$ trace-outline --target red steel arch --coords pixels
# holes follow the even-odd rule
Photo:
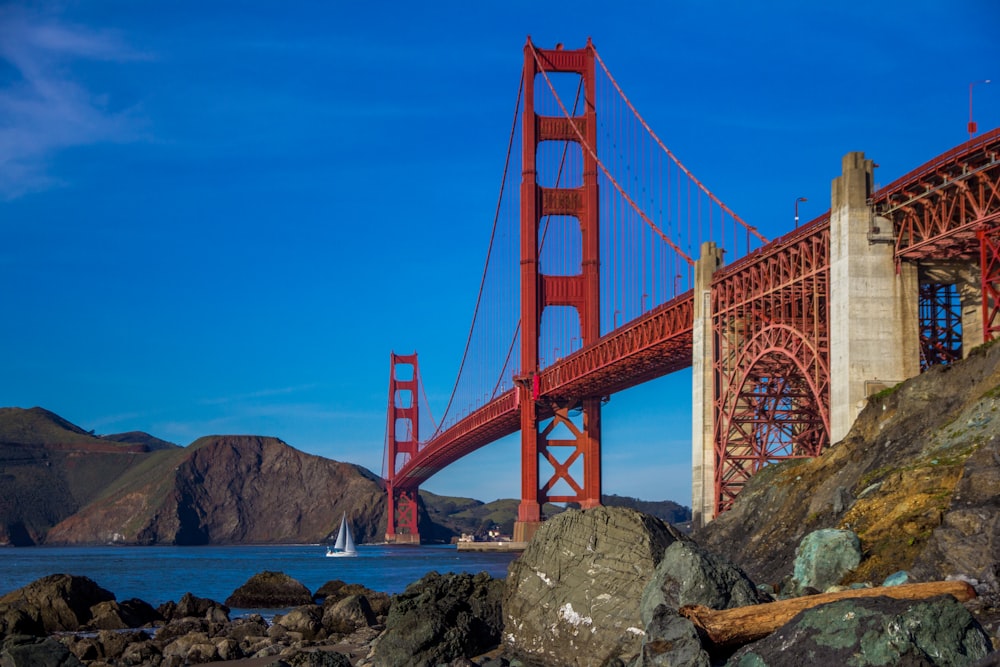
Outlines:
[[[829,327],[827,301],[829,278],[829,215],[825,215],[717,273],[712,280],[712,334],[714,377],[714,400],[715,514],[728,508],[748,479],[766,463],[819,454],[829,441]]]
[[[716,490],[718,511],[727,510],[748,479],[767,463],[792,458],[814,457],[829,443],[829,370],[826,355],[801,331],[789,325],[773,325],[756,332],[739,352],[721,393],[717,413],[715,442],[718,467]]]

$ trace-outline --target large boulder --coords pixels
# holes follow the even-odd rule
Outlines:
[[[96,630],[118,630],[139,627],[163,620],[162,616],[149,604],[141,600],[133,598],[119,603],[113,600],[99,603],[91,608],[91,618],[86,625],[87,629]]]
[[[639,657],[632,663],[632,667],[710,667],[711,661],[708,652],[704,650],[697,630],[690,620],[679,615],[677,610],[664,604],[659,604],[653,611],[650,619],[646,626]]]
[[[184,594],[179,602],[170,601],[161,605],[155,610],[163,620],[169,621],[187,618],[195,618],[220,623],[228,621],[230,609],[226,606],[208,598],[201,598],[188,592]]]
[[[265,608],[278,608],[293,607],[310,604],[314,601],[311,592],[300,582],[281,572],[265,571],[254,575],[244,584],[238,588],[225,601],[226,606],[246,609]]]
[[[387,616],[391,603],[391,598],[388,594],[370,589],[360,584],[348,583],[341,580],[332,580],[327,582],[314,593],[314,598],[322,599],[324,608],[329,607],[350,596],[359,595],[365,597],[372,610],[376,616]]]
[[[314,604],[310,604],[294,608],[284,615],[275,615],[273,624],[283,626],[289,633],[297,633],[302,639],[312,640],[325,638],[326,634],[323,625],[323,608]]]
[[[42,638],[19,635],[13,635],[6,638],[0,646],[0,664],[4,667],[83,667],[83,663],[63,644],[51,638]]]
[[[990,648],[989,637],[968,611],[950,595],[920,601],[900,600],[884,597],[847,599],[815,607],[802,612],[773,634],[736,652],[726,664],[733,667],[752,665],[756,667],[800,667],[808,656],[808,664],[862,667],[888,665],[969,665],[985,656]]]
[[[0,610],[20,610],[40,623],[45,632],[75,631],[92,619],[91,608],[102,602],[115,600],[114,594],[100,587],[92,580],[86,577],[63,574],[53,574],[37,580],[0,598]]]
[[[376,616],[372,609],[367,597],[363,595],[350,595],[331,604],[324,603],[323,607],[322,622],[323,627],[331,634],[350,634],[361,628],[376,625]]]
[[[743,571],[721,557],[711,553],[691,541],[676,541],[664,551],[663,557],[643,592],[640,610],[644,624],[648,624],[652,619],[655,610],[660,604],[676,610],[685,605],[700,605],[713,609],[726,609],[750,605],[765,601],[754,584]]]
[[[640,614],[640,598],[666,548],[683,537],[677,530],[654,517],[621,507],[598,507],[590,510],[568,510],[547,521],[541,526],[523,554],[511,564],[507,578],[503,609],[505,622],[504,645],[509,653],[553,667],[580,667],[608,664],[616,659],[628,663],[639,654],[645,627]]]
[[[701,605],[714,609],[727,609],[755,604],[764,601],[753,583],[741,570],[724,559],[707,551],[690,541],[676,541],[666,549],[642,595],[640,612],[645,632],[642,641],[640,657],[634,667],[674,667],[681,664],[690,667],[709,667],[710,656],[702,647],[697,630],[692,622],[678,614],[679,607],[687,605]]]
[[[862,554],[860,542],[857,535],[850,530],[828,529],[821,529],[808,534],[801,541],[796,551],[791,587],[791,595],[801,595],[810,588],[821,592],[832,586],[837,584],[860,564]]]
[[[373,647],[374,666],[379,667],[429,667],[479,655],[499,644],[502,630],[501,604],[505,583],[486,574],[441,574],[431,572],[396,596],[387,618],[385,630]]]

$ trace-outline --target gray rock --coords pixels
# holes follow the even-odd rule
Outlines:
[[[808,588],[822,591],[833,585],[838,584],[845,575],[857,567],[861,559],[861,551],[860,542],[856,534],[849,530],[821,529],[808,534],[801,541],[797,548],[791,585],[793,595],[798,595]]]
[[[909,580],[909,574],[905,571],[901,570],[891,574],[885,578],[882,584],[883,587],[892,586],[896,586],[906,584]]]
[[[270,663],[267,667],[351,667],[351,661],[347,656],[333,651],[313,650],[302,650],[285,656],[274,662]]]
[[[197,618],[219,622],[228,620],[230,609],[226,606],[208,598],[200,598],[188,592],[176,603],[171,601],[161,605],[156,612],[166,621],[184,618]]]
[[[363,627],[369,627],[376,624],[376,617],[365,595],[350,595],[328,606],[325,602],[322,617],[322,624],[328,633],[349,634],[354,632]]]
[[[501,603],[505,582],[493,579],[485,573],[441,575],[433,571],[410,586],[401,594],[395,597],[382,634],[373,645],[373,658],[375,667],[428,667],[479,655],[499,644],[502,630]]]
[[[118,661],[120,665],[132,666],[147,665],[158,665],[162,655],[160,648],[153,641],[142,641],[144,642],[132,643],[127,645]]]
[[[225,602],[227,606],[246,609],[267,608],[281,608],[305,605],[313,603],[313,597],[309,590],[300,582],[281,572],[265,571],[254,575],[227,598]]]
[[[73,631],[77,630],[91,619],[91,608],[101,602],[113,600],[115,596],[110,592],[102,588],[89,578],[64,574],[53,574],[37,580],[0,598],[0,608],[5,611],[9,609],[20,610],[40,623],[46,632]]]
[[[685,605],[701,605],[714,609],[726,609],[756,604],[766,599],[742,570],[721,558],[688,541],[676,541],[667,548],[652,577],[643,592],[640,608],[641,615],[644,625],[651,622],[655,610],[662,604],[676,610]]]
[[[0,647],[0,664],[4,667],[83,667],[83,663],[63,644],[51,638],[42,638],[19,635],[13,635],[4,639],[3,643]]]
[[[922,601],[900,600],[883,597],[844,600],[815,607],[799,614],[772,635],[738,650],[726,664],[732,667],[801,667],[808,656],[808,664],[862,667],[881,665],[968,665],[988,654],[989,638],[971,614],[951,596],[941,596]]]
[[[119,630],[139,627],[162,619],[155,609],[140,600],[133,599],[120,603],[112,600],[99,603],[91,608],[92,617],[88,622],[85,627],[92,630]]]
[[[10,635],[21,635],[44,636],[46,632],[40,616],[37,612],[31,613],[24,609],[0,605],[0,638]]]
[[[995,438],[973,453],[966,461],[948,512],[944,515],[942,524],[934,530],[924,550],[917,559],[912,569],[913,577],[920,580],[941,579],[949,575],[960,575],[977,580],[977,592],[991,605],[1000,607],[1000,563],[997,556],[1000,552],[1000,461],[1000,442]]]
[[[308,604],[290,610],[287,614],[275,616],[274,623],[283,627],[290,632],[299,633],[303,639],[311,640],[325,637],[326,633],[323,626],[323,608],[314,604]]]
[[[314,597],[323,599],[324,608],[333,605],[345,598],[354,595],[360,595],[366,598],[375,616],[387,616],[391,603],[391,598],[388,594],[370,589],[360,584],[349,584],[339,580],[331,580],[323,585],[315,592]]]
[[[588,510],[568,510],[545,522],[521,556],[511,564],[507,578],[503,610],[505,622],[504,644],[510,654],[551,667],[603,665],[615,660],[632,661],[640,651],[645,626],[641,618],[639,604],[643,591],[667,547],[684,536],[657,518],[624,508],[599,507]]]
[[[646,628],[638,661],[633,662],[633,667],[709,667],[711,663],[709,654],[704,650],[694,624],[689,620],[680,616],[676,610],[666,605],[662,604],[656,607]]]
[[[240,642],[251,637],[256,638],[267,637],[268,625],[264,618],[258,614],[253,614],[249,616],[235,619],[225,628],[224,635]]]

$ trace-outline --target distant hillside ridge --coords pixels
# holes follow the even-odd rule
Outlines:
[[[27,545],[42,543],[48,530],[58,522],[70,516],[93,499],[124,472],[148,456],[155,449],[179,448],[147,434],[135,433],[119,440],[97,436],[42,408],[12,408],[0,408],[0,544]]]
[[[316,543],[326,541],[344,513],[350,518],[357,542],[381,541],[384,535],[386,494],[380,479],[362,467],[301,452],[274,437],[218,435],[200,438],[185,449],[157,451],[149,461],[125,473],[99,498],[53,527],[46,538],[48,544],[105,544],[174,545],[298,543]]]
[[[104,544],[169,545],[326,542],[346,513],[358,543],[383,542],[386,528],[385,483],[364,467],[306,454],[276,438],[253,435],[207,435],[184,448],[141,431],[100,436],[86,430],[45,409],[37,408],[0,408],[0,545],[25,546],[39,544]],[[519,501],[511,498],[487,503],[469,498],[449,498],[421,490],[418,505],[421,540],[446,544],[464,534],[483,534],[494,528],[511,535]],[[603,502],[637,508],[673,523],[689,519],[691,511],[670,501],[654,502],[606,495]],[[542,514],[550,518],[566,508],[546,503]]]
[[[434,534],[426,534],[422,527],[422,537],[436,541],[444,541],[462,534],[485,535],[487,531],[496,528],[501,534],[512,535],[520,501],[516,499],[502,499],[487,503],[469,498],[459,498],[440,496],[421,489],[420,496],[429,518],[433,523]],[[627,507],[655,516],[668,523],[683,524],[691,520],[691,509],[672,501],[645,501],[629,497],[614,495],[602,495],[602,505]],[[542,511],[544,517],[551,518],[567,508],[546,502]]]

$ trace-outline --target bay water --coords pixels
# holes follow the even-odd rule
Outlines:
[[[430,571],[476,573],[484,571],[496,578],[504,578],[509,564],[518,554],[458,552],[454,545],[427,546],[359,545],[357,557],[327,558],[324,545],[280,545],[250,546],[171,547],[165,546],[137,547],[113,546],[87,547],[44,547],[0,548],[0,596],[47,575],[60,573],[85,576],[115,594],[117,601],[138,598],[156,606],[171,600],[178,601],[185,593],[222,602],[253,575],[263,571],[282,572],[299,581],[313,593],[328,581],[339,579],[390,594],[399,593]]]

